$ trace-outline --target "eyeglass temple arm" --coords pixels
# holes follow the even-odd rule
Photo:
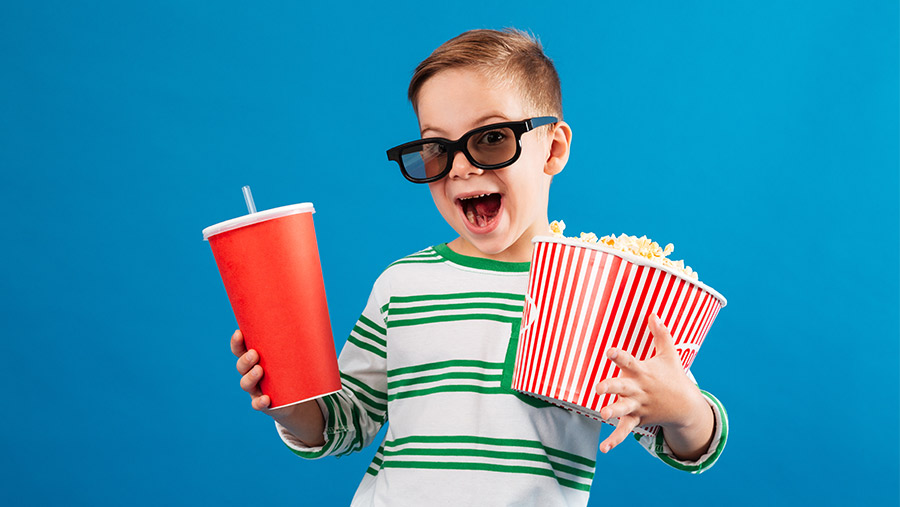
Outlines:
[[[559,120],[555,117],[551,116],[540,117],[532,118],[528,120],[528,124],[529,130],[548,124],[557,122]]]

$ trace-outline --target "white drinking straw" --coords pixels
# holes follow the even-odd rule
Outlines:
[[[251,191],[249,186],[243,186],[242,189],[248,211],[248,213],[252,214],[257,212],[253,199]]]

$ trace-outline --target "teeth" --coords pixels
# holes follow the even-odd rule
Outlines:
[[[465,197],[461,197],[460,200],[466,200],[471,199],[484,197],[491,194],[487,193],[484,193],[486,194],[482,194],[473,196]]]
[[[474,212],[470,209],[466,214],[467,219],[473,224],[476,224],[476,218]]]

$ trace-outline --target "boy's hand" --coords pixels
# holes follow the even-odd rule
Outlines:
[[[656,349],[655,357],[639,362],[628,351],[612,348],[607,351],[607,355],[621,370],[619,377],[599,382],[596,387],[597,394],[613,393],[619,396],[618,401],[602,409],[601,416],[607,419],[619,416],[619,423],[611,435],[600,444],[601,452],[606,453],[625,439],[632,429],[641,425],[658,425],[678,431],[683,431],[687,428],[701,428],[699,432],[705,431],[707,419],[712,417],[709,407],[699,390],[687,376],[681,364],[670,333],[655,315],[651,315],[648,322]]]
[[[240,330],[236,330],[232,336],[230,344],[232,353],[238,358],[236,366],[238,371],[242,376],[240,383],[241,388],[250,394],[251,398],[251,405],[254,409],[275,417],[279,410],[267,410],[271,404],[271,400],[269,396],[262,393],[258,385],[264,374],[262,367],[258,364],[259,360],[259,354],[254,350],[247,350]]]
[[[231,338],[231,351],[238,358],[236,366],[238,371],[242,376],[240,383],[242,389],[251,395],[251,407],[268,415],[284,426],[287,430],[308,447],[315,447],[324,445],[325,441],[323,435],[325,422],[321,411],[316,401],[307,401],[273,409],[268,409],[271,405],[271,400],[269,396],[262,393],[258,385],[264,374],[262,367],[258,364],[260,355],[254,350],[247,350],[240,330],[236,330]]]

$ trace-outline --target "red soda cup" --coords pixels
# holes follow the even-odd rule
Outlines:
[[[256,212],[250,199],[248,203],[250,214],[211,226],[203,230],[203,238],[209,242],[237,322],[248,349],[256,349],[265,374],[259,384],[261,391],[272,399],[270,408],[278,408],[314,399],[339,391],[341,387],[312,215],[314,211],[312,203],[303,203]]]

